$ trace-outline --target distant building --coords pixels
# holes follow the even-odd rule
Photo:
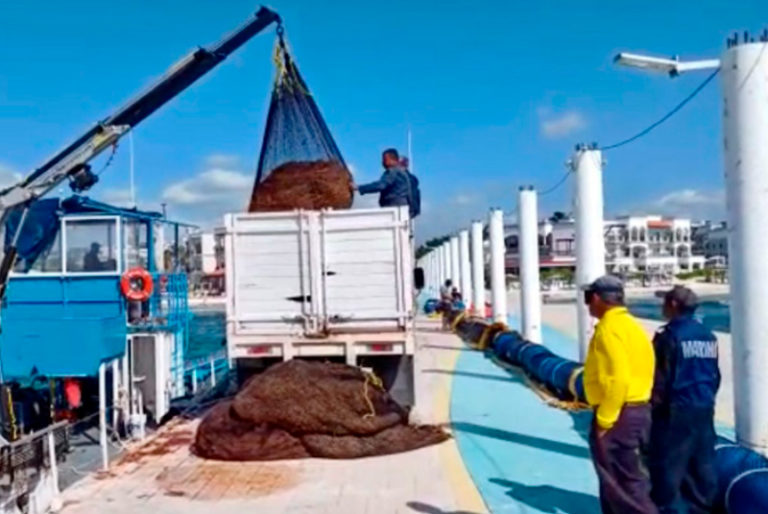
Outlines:
[[[653,275],[668,276],[682,272],[703,269],[707,259],[702,255],[695,255],[692,249],[692,227],[690,219],[678,218],[664,218],[660,216],[626,216],[604,221],[604,233],[606,268],[608,272],[620,274],[644,273]],[[539,224],[539,244],[540,266],[543,270],[557,268],[576,268],[575,221],[570,217],[542,220]],[[509,273],[517,274],[519,266],[519,230],[517,224],[507,224],[505,228],[506,258],[506,268]]]
[[[707,267],[716,268],[726,267],[728,262],[728,239],[727,226],[725,222],[715,223],[708,221],[694,225],[692,229],[693,249],[694,254],[704,256],[707,263]]]
[[[187,240],[187,261],[190,286],[191,290],[205,294],[218,295],[223,293],[225,288],[224,263],[224,229],[215,229],[211,231],[199,231],[190,235]]]

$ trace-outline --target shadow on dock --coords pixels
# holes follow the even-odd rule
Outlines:
[[[410,509],[416,512],[426,514],[479,514],[474,512],[466,511],[446,511],[434,506],[424,503],[415,501],[411,501],[406,504]]]
[[[547,485],[532,486],[509,480],[497,478],[491,478],[489,482],[509,489],[505,494],[516,501],[544,513],[561,514],[594,514],[600,512],[600,506],[598,498],[589,494],[567,490]]]
[[[578,458],[590,459],[590,455],[589,450],[585,447],[575,445],[505,430],[496,428],[488,427],[467,422],[455,422],[450,425],[453,430],[496,439],[527,446],[534,448],[559,454],[566,455]]]
[[[507,376],[503,376],[479,373],[453,370],[433,369],[424,369],[422,373],[440,374],[463,377],[497,381],[508,383],[524,383],[521,377],[512,373],[507,374]]]

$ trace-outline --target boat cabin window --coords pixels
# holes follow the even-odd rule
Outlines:
[[[147,269],[148,256],[147,237],[147,226],[146,222],[128,219],[123,219],[122,224],[124,244],[124,255],[125,269],[136,267]]]
[[[101,219],[86,219],[82,220],[70,219],[65,219],[66,253],[66,272],[98,273],[111,272],[118,272],[118,257],[117,218],[103,218]]]

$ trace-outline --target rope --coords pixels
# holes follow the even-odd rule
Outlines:
[[[559,181],[549,188],[539,193],[539,196],[544,196],[552,193],[565,183],[572,171],[568,170],[561,178]]]
[[[11,426],[11,441],[15,441],[18,437],[18,431],[17,422],[13,405],[12,394],[10,388],[6,388],[6,392],[7,404],[9,415],[9,419]]]
[[[509,364],[493,356],[492,359],[497,365],[509,371],[513,371],[522,376],[524,382],[546,405],[563,410],[575,412],[576,411],[586,410],[590,407],[578,401],[571,401],[561,400],[555,397],[545,388],[531,379],[529,375],[523,372],[517,367]]]
[[[488,346],[488,338],[491,333],[495,328],[497,332],[505,330],[508,328],[506,324],[502,322],[494,322],[486,327],[480,337],[477,344],[477,348],[480,350],[485,350]]]
[[[671,110],[660,119],[639,132],[633,136],[619,142],[600,148],[604,151],[615,149],[633,142],[638,139],[646,135],[669,119],[679,111],[712,81],[719,72],[721,68],[718,68],[713,72],[698,86],[687,96]]]
[[[375,408],[370,398],[368,389],[369,383],[375,387],[383,390],[383,384],[380,378],[371,372],[363,371],[365,377],[365,381],[363,387],[363,396],[369,410],[369,412],[364,415],[362,419],[368,419],[376,416]]]
[[[451,328],[450,330],[455,333],[459,323],[464,320],[466,316],[466,312],[461,312],[453,321],[451,324]]]

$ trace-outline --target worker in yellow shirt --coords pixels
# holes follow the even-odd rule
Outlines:
[[[655,363],[652,343],[642,327],[628,312],[624,304],[624,289],[621,280],[613,276],[602,276],[584,288],[584,302],[589,306],[590,315],[599,320],[590,343],[584,367],[584,384],[587,400],[594,409],[594,418],[590,439],[590,448],[600,484],[600,500],[603,514],[654,514],[658,512],[650,497],[650,480],[643,463],[641,455],[648,443],[651,425],[651,411],[649,402],[652,392]]]

